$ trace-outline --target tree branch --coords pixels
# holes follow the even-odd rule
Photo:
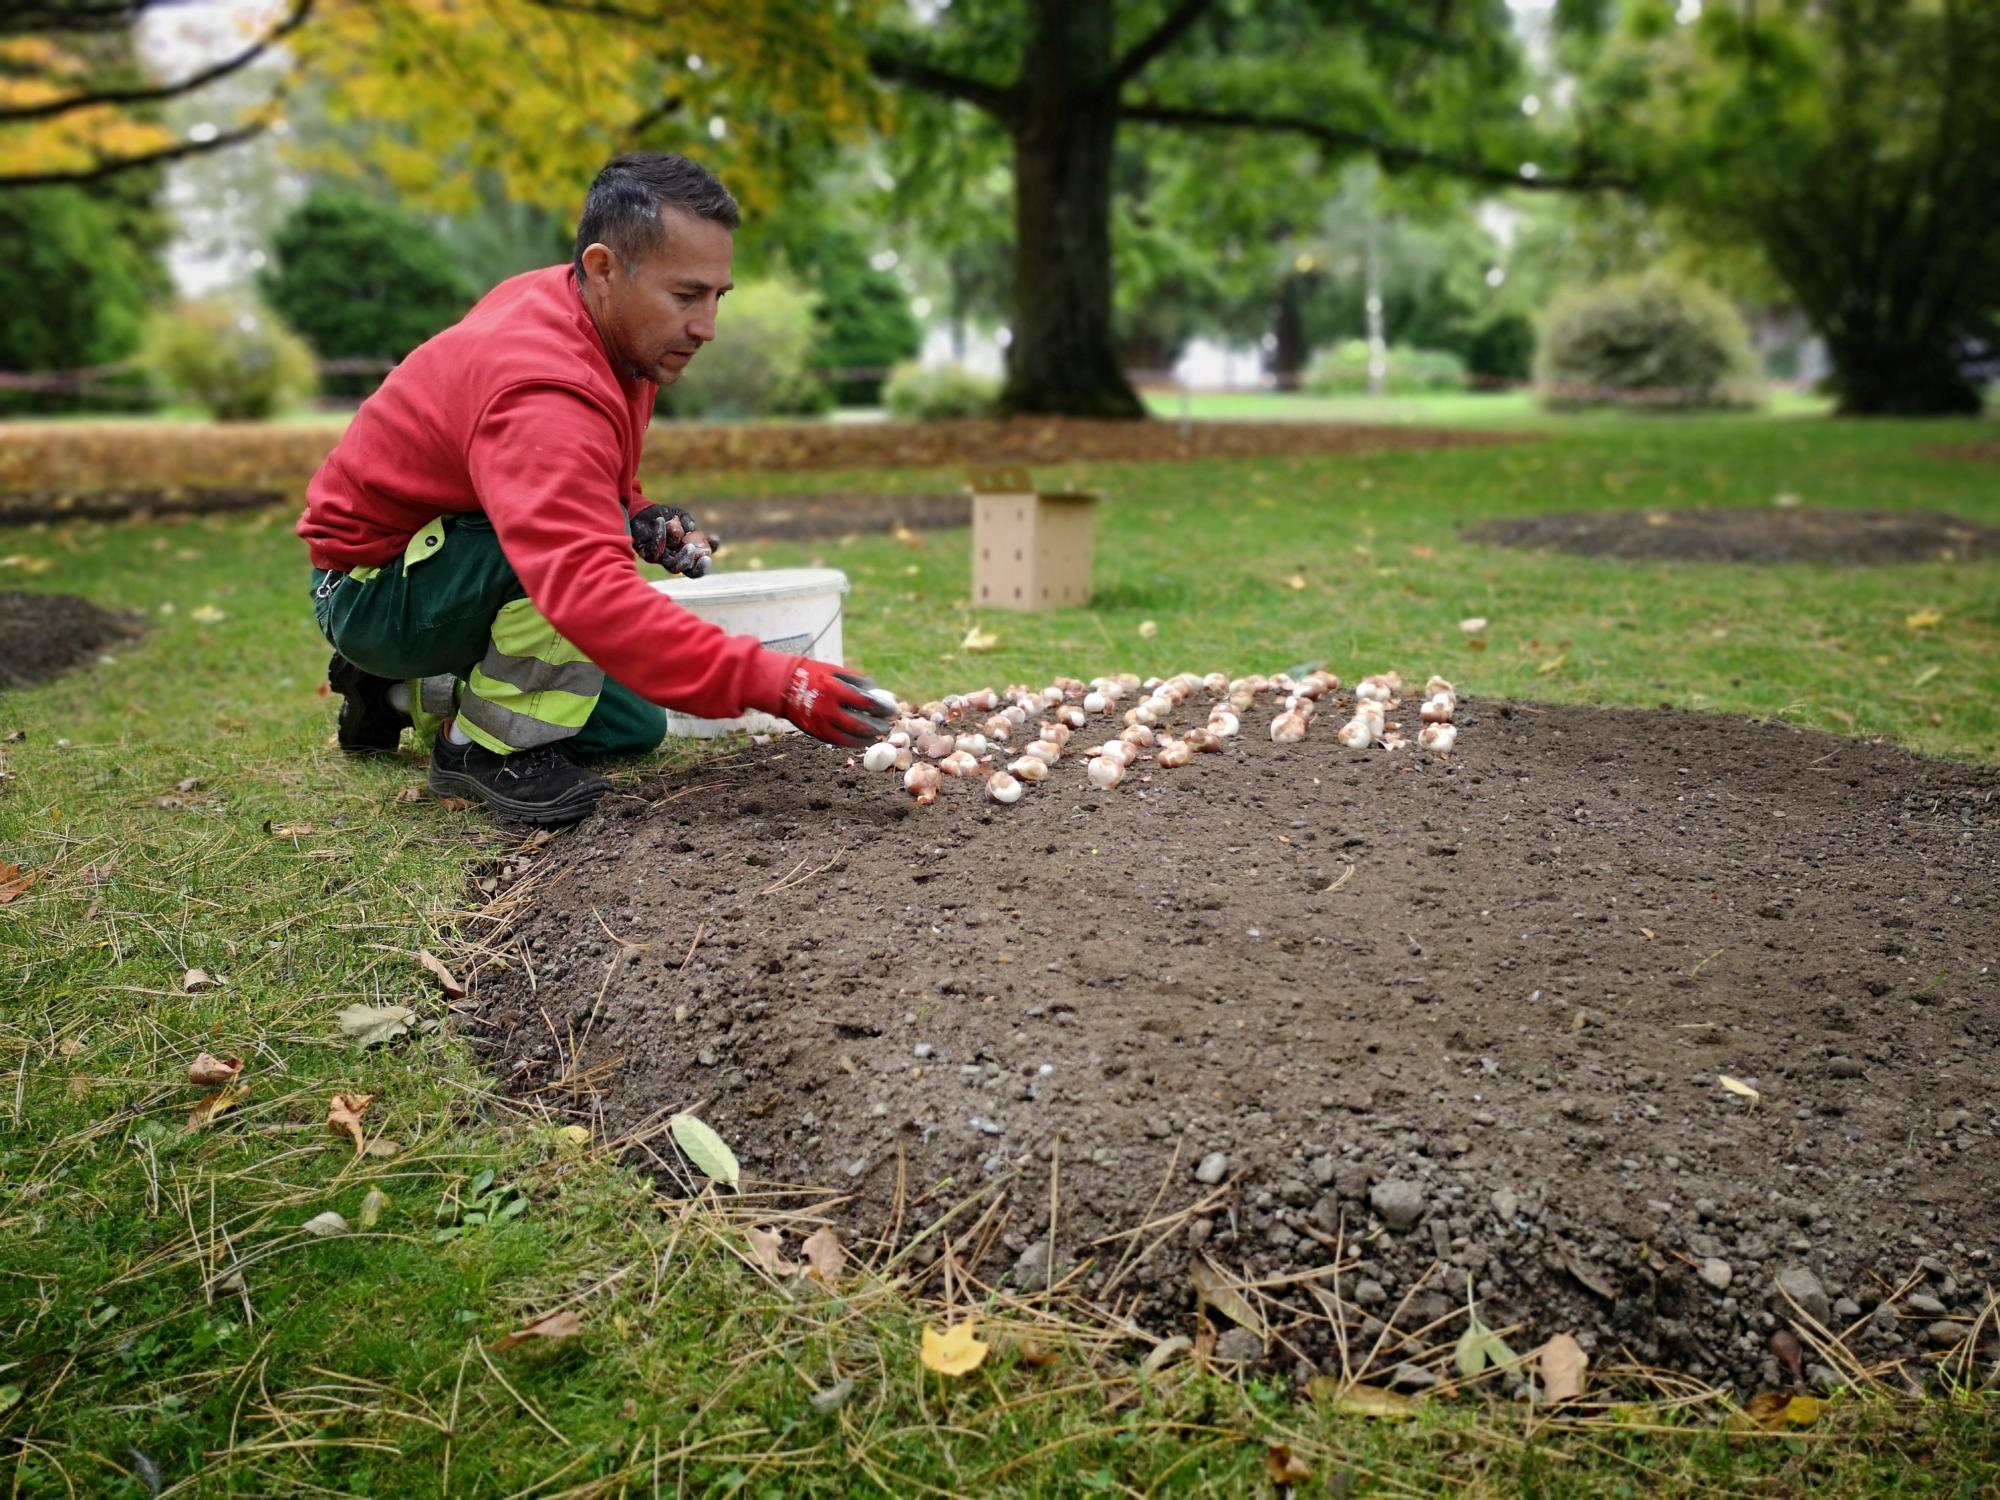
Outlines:
[[[266,122],[255,122],[220,134],[205,141],[187,141],[151,152],[100,161],[88,168],[34,172],[0,172],[0,189],[75,184],[97,181],[131,170],[162,164],[239,144],[255,137],[268,128]]]
[[[907,85],[922,91],[972,104],[1011,125],[1019,109],[1019,92],[1017,88],[994,85],[936,65],[921,57],[879,43],[868,48],[867,60],[871,70],[879,80]]]
[[[0,4],[0,35],[13,36],[59,33],[100,33],[125,30],[135,23],[157,0],[106,0],[102,3],[66,4],[22,1]]]
[[[1301,135],[1335,148],[1366,151],[1385,165],[1427,167],[1467,180],[1538,191],[1567,191],[1593,189],[1629,190],[1635,185],[1625,178],[1595,174],[1587,162],[1582,173],[1563,176],[1540,174],[1530,177],[1515,169],[1447,154],[1430,148],[1391,140],[1371,131],[1333,126],[1308,116],[1231,110],[1186,108],[1142,101],[1120,106],[1119,118],[1139,123],[1201,129],[1236,129]]]
[[[632,121],[625,129],[625,136],[636,139],[657,124],[680,112],[684,107],[684,101],[678,96],[666,96]]]
[[[0,107],[0,123],[13,124],[51,118],[85,108],[106,106],[117,107],[156,102],[190,93],[218,79],[235,72],[261,57],[270,47],[305,23],[315,0],[297,0],[291,13],[265,36],[231,57],[171,84],[123,89],[101,89],[25,105]]]
[[[1112,77],[1113,88],[1121,86],[1139,75],[1150,63],[1176,43],[1213,5],[1213,0],[1181,0],[1180,4],[1164,18],[1151,33],[1132,46],[1114,66]]]

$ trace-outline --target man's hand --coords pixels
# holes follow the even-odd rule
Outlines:
[[[633,518],[631,527],[634,550],[645,561],[659,565],[672,572],[696,579],[704,575],[717,542],[699,530],[692,515],[678,507],[653,503],[640,511]]]
[[[895,710],[873,695],[880,691],[870,679],[830,663],[799,656],[792,661],[777,711],[798,729],[821,740],[849,748],[863,748],[888,734]]]

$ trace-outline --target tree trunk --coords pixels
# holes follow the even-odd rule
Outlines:
[[[1305,331],[1303,303],[1309,280],[1307,273],[1292,272],[1281,278],[1275,310],[1270,366],[1276,388],[1281,391],[1297,391],[1301,386],[1303,376],[1310,354]]]
[[[1014,124],[1016,233],[1013,319],[1001,408],[1005,411],[1136,420],[1147,413],[1117,360],[1112,327],[1111,170],[1117,123],[1117,86],[1112,76],[1112,8],[1109,0],[1035,0],[1035,34],[1029,52],[1020,116]]]
[[[1839,414],[1892,416],[1975,415],[1983,410],[1983,396],[1962,370],[1947,341],[1922,341],[1874,330],[1862,334],[1844,333],[1827,337]]]

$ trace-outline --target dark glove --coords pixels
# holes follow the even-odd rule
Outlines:
[[[652,504],[639,511],[632,519],[631,528],[634,550],[641,559],[662,566],[670,572],[693,578],[703,577],[719,539],[713,540],[697,528],[694,518],[685,509],[661,504]]]
[[[879,690],[871,680],[831,663],[800,656],[792,659],[784,679],[785,683],[776,711],[801,731],[826,742],[850,748],[863,748],[884,737],[891,729],[895,710],[871,695]]]

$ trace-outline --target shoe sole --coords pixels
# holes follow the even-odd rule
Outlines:
[[[427,784],[432,791],[441,795],[462,795],[481,803],[497,814],[538,827],[564,827],[581,821],[593,811],[597,803],[610,788],[608,784],[596,789],[584,791],[566,802],[552,805],[520,802],[495,792],[470,775],[443,769],[433,765],[427,773]]]

